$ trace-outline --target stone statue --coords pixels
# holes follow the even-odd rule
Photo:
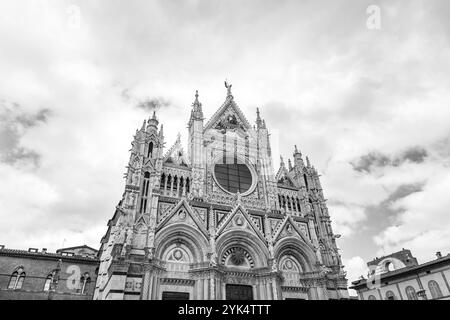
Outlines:
[[[231,92],[231,90],[232,84],[229,84],[226,79],[224,83],[225,85],[225,86],[227,89],[227,95],[232,95]]]
[[[275,257],[272,261],[271,271],[274,272],[278,272],[278,263],[276,258]]]
[[[274,249],[272,244],[270,241],[269,245],[268,250],[269,248],[270,257],[273,257],[274,255]]]
[[[126,230],[125,228],[121,228],[116,234],[116,235],[114,243],[119,244],[120,244],[124,243],[126,235]]]
[[[140,184],[139,183],[139,174],[137,171],[133,173],[132,178],[131,184],[136,185]]]
[[[210,255],[210,266],[217,266],[218,262],[218,258],[216,253],[214,250]]]
[[[124,246],[123,244],[121,255],[125,255],[127,252],[129,248],[130,250],[132,238],[133,232],[132,228],[127,228],[124,232],[125,239],[124,240]]]
[[[127,202],[129,206],[134,206],[136,195],[132,192],[128,194]]]

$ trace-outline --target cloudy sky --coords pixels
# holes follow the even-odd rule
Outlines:
[[[52,250],[62,246],[85,244],[97,247],[123,191],[123,177],[133,134],[156,104],[169,148],[179,131],[186,142],[186,127],[194,94],[198,88],[206,119],[210,117],[225,99],[224,78],[232,82],[235,99],[250,121],[254,121],[256,107],[260,108],[280,152],[286,159],[291,157],[295,143],[320,171],[335,231],[342,235],[338,244],[351,281],[363,273],[366,262],[377,256],[409,247],[421,262],[433,259],[436,251],[450,252],[450,90],[450,1],[414,1],[214,1],[0,1],[0,243],[12,248],[46,247]],[[369,29],[367,7],[376,4],[380,9],[381,29]]]

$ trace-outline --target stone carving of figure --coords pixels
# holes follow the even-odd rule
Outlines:
[[[278,263],[276,258],[275,257],[272,261],[272,265],[271,268],[272,272],[278,272]]]
[[[154,248],[149,248],[148,251],[148,259],[153,259],[154,255]]]
[[[269,245],[268,250],[269,248],[270,257],[273,257],[274,255],[274,249],[272,244],[270,241]]]
[[[314,210],[312,204],[308,202],[308,205],[309,213],[312,214],[314,213]]]
[[[214,250],[210,255],[210,266],[217,266],[218,262],[218,258],[216,253]]]
[[[119,244],[120,244],[124,243],[126,235],[126,229],[124,228],[120,228],[120,225],[119,227],[117,227],[121,229],[117,230],[117,231],[114,243]]]
[[[131,193],[128,194],[127,202],[129,206],[134,206],[136,196],[135,194],[131,192]]]
[[[126,231],[124,230],[125,237],[124,242],[124,246],[123,244],[121,255],[125,255],[128,249],[130,248],[132,239],[133,232],[132,228],[127,228]]]
[[[132,181],[130,182],[134,185],[138,185],[139,183],[139,174],[136,170],[136,172],[134,172],[132,176]]]
[[[148,233],[147,244],[148,247],[153,247],[154,243],[154,229],[150,229]]]
[[[225,86],[227,89],[227,95],[231,95],[231,90],[232,84],[229,84],[226,79],[224,83],[225,85]]]

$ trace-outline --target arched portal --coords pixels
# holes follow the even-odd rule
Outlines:
[[[155,258],[159,260],[164,269],[153,275],[153,281],[158,285],[154,285],[154,299],[198,299],[204,297],[206,293],[201,293],[200,288],[200,280],[194,280],[191,276],[191,271],[206,261],[206,255],[208,251],[209,244],[203,233],[191,226],[185,223],[175,223],[162,228],[158,233],[155,239]]]

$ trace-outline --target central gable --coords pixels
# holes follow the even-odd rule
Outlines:
[[[221,130],[226,130],[230,129],[232,130],[236,129],[240,129],[244,131],[251,129],[251,126],[246,118],[238,106],[234,101],[232,96],[228,96],[226,100],[207,123],[204,129],[205,132],[210,129]]]
[[[174,145],[170,148],[166,154],[163,159],[163,163],[168,163],[183,167],[190,167],[189,159],[188,158],[185,153],[181,144],[180,137],[180,135],[178,135],[177,139]]]

